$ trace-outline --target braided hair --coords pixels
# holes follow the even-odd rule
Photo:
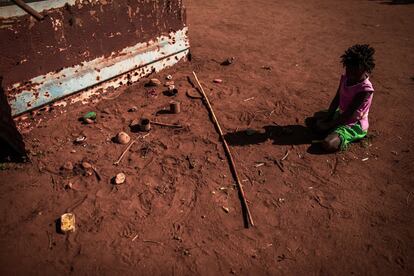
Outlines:
[[[375,64],[373,56],[375,52],[375,49],[371,47],[367,44],[356,44],[346,50],[344,54],[341,57],[341,61],[344,67],[356,67],[365,71],[371,73],[375,66]]]

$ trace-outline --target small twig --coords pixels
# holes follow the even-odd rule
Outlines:
[[[287,150],[285,155],[281,158],[281,161],[284,161],[288,156],[290,152],[291,151]]]
[[[119,165],[122,160],[124,156],[129,150],[131,147],[136,141],[134,140],[132,141],[131,142],[122,153],[118,159],[118,160],[113,163],[113,165],[117,165],[115,166]]]
[[[263,163],[258,163],[254,166],[257,168],[262,166],[266,164],[262,162]]]
[[[162,126],[176,128],[183,128],[183,126],[179,125],[168,124],[155,121],[150,121],[150,123],[153,123],[151,124]]]
[[[137,234],[132,238],[132,242],[133,242],[138,238],[138,234]]]
[[[46,231],[48,238],[48,245],[49,249],[52,249],[53,245],[52,238],[52,236],[50,232]]]
[[[102,179],[99,173],[96,168],[97,167],[92,166],[92,170],[93,170],[98,181],[102,181],[100,180]]]
[[[336,157],[335,160],[335,162],[333,166],[332,173],[331,171],[331,176],[335,174],[336,172],[337,167],[338,163],[338,157]]]
[[[87,199],[88,195],[85,195],[84,197],[75,203],[70,207],[66,209],[66,212],[71,212],[76,208],[79,206]]]
[[[276,159],[274,161],[281,171],[284,172],[283,166],[281,162],[282,161],[280,161]]]
[[[163,245],[161,242],[149,240],[143,240],[143,242],[154,243],[159,245]]]
[[[249,98],[248,98],[242,101],[246,102],[254,99],[256,97],[251,97]]]
[[[407,206],[409,205],[409,201],[410,195],[414,192],[410,191],[407,196],[406,198],[406,202]]]

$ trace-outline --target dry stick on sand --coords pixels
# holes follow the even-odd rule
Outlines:
[[[168,127],[177,128],[183,128],[183,126],[179,125],[168,124],[155,121],[150,121],[151,124],[156,125]]]
[[[136,141],[137,140],[135,140],[131,141],[131,142],[122,153],[117,161],[114,162],[113,165],[119,165],[123,158],[126,153],[127,152],[128,152],[131,147]]]
[[[212,107],[204,90],[199,81],[195,72],[193,70],[193,74],[198,85],[202,93],[210,114],[212,117],[215,125],[219,132],[222,141],[224,146],[224,148],[229,160],[231,169],[235,178],[238,188],[240,196],[242,202],[242,206],[245,210],[247,215],[246,223],[247,221],[247,228],[249,225],[254,226],[254,224],[249,208],[244,192],[241,182],[238,175],[230,150],[220,126]]]

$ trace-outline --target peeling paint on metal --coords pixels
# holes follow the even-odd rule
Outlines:
[[[99,89],[105,89],[110,86],[116,87],[120,80],[112,81],[116,77],[126,73],[132,71],[132,78],[126,81],[132,82],[137,80],[141,77],[150,73],[174,64],[188,53],[189,44],[187,34],[187,26],[181,30],[176,32],[172,32],[167,36],[161,36],[154,40],[144,43],[139,43],[134,46],[126,48],[119,52],[113,52],[110,57],[100,57],[88,62],[84,62],[78,65],[60,70],[36,77],[24,83],[17,83],[11,86],[11,91],[9,101],[14,116],[18,115],[56,100],[99,84]],[[88,97],[93,94],[96,93],[97,89],[92,89],[87,93],[79,97],[78,101]],[[87,57],[89,53],[85,52],[81,55]],[[111,82],[101,84],[106,81]]]

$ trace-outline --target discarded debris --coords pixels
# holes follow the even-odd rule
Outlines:
[[[166,78],[168,80],[172,80],[173,79],[172,75],[167,75]]]
[[[116,137],[116,141],[121,144],[125,144],[129,143],[131,138],[130,137],[127,133],[123,132],[119,132]]]
[[[179,102],[174,101],[170,103],[170,111],[171,113],[176,114],[180,113],[181,109],[180,111],[180,102]]]
[[[119,173],[114,177],[113,182],[114,184],[119,185],[124,183],[126,179],[126,177],[124,173]]]
[[[86,113],[82,118],[84,123],[89,124],[94,123],[96,119],[96,112],[91,111],[91,112]]]
[[[214,79],[213,82],[216,83],[221,83],[224,81],[221,79]]]
[[[226,66],[230,65],[234,62],[235,58],[236,57],[232,57],[228,58],[221,63],[220,64],[224,66]]]
[[[360,160],[363,162],[364,162],[368,160],[370,158],[367,157]]]
[[[266,164],[262,162],[260,163],[258,163],[254,166],[257,168],[262,166]]]
[[[85,136],[78,136],[74,141],[75,144],[82,144],[86,141],[87,137]]]
[[[227,213],[231,212],[230,211],[228,207],[222,206],[222,209]]]
[[[60,225],[60,229],[63,233],[70,232],[74,232],[76,227],[75,226],[75,215],[72,213],[66,213],[62,215],[61,214]]]
[[[152,80],[151,78],[147,84],[147,86],[159,86],[161,85],[161,81],[155,78],[152,78]]]

